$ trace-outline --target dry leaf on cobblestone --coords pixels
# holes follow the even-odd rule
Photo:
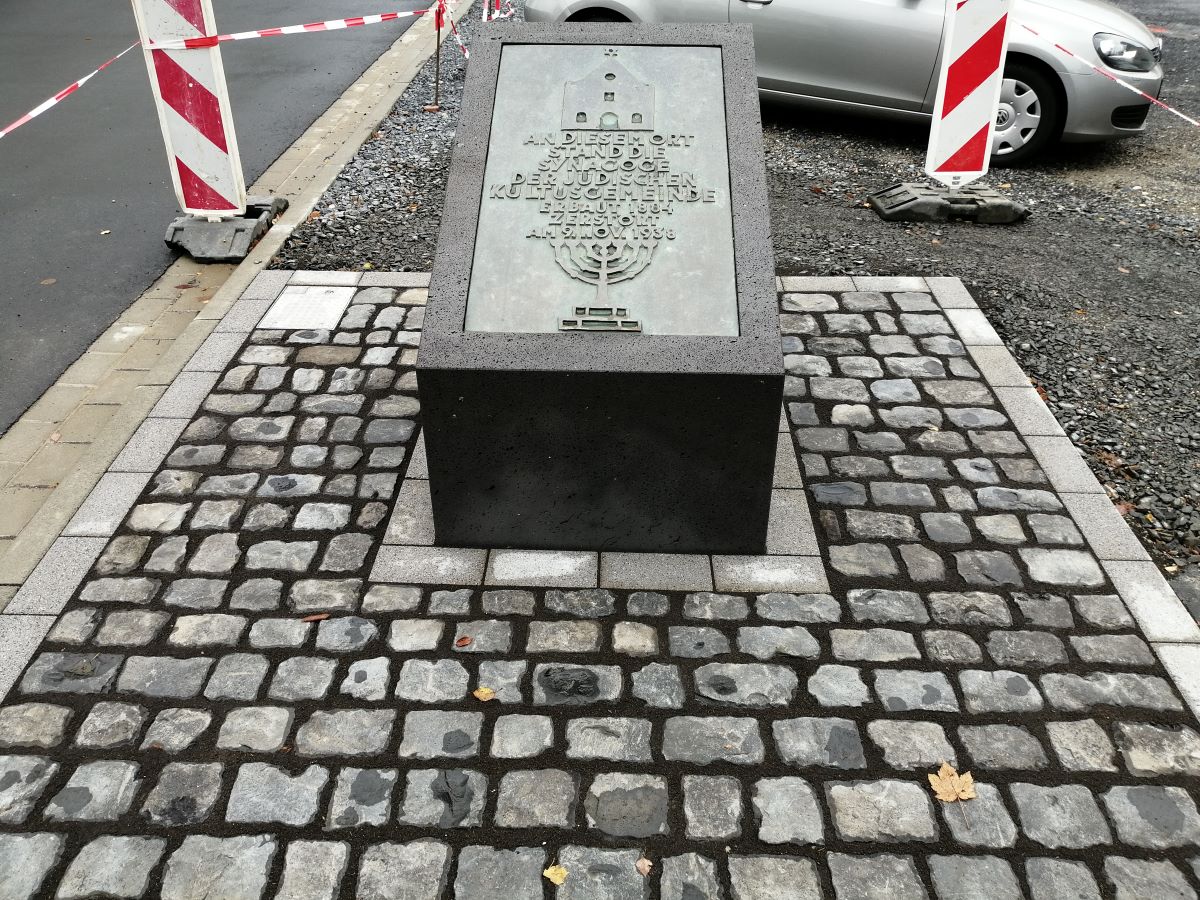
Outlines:
[[[301,619],[302,622],[313,622],[322,621],[330,618],[330,614],[326,612],[324,613],[319,613],[306,616]]]
[[[496,693],[491,687],[481,686],[471,693],[479,700],[483,702],[489,701],[495,699]]]
[[[637,860],[635,864],[636,870],[644,877],[648,877],[650,874],[653,867],[653,862],[643,857]]]
[[[561,886],[565,881],[568,875],[568,870],[564,867],[560,865],[553,865],[544,870],[543,875],[549,881],[557,886]]]
[[[468,636],[464,636],[458,638],[454,643],[455,647],[459,647],[460,648],[468,646],[472,643],[473,639]]]
[[[928,778],[937,798],[944,802],[949,803],[961,800],[975,799],[976,795],[974,788],[972,775],[969,771],[959,775],[955,768],[944,761],[937,774],[929,774]]]

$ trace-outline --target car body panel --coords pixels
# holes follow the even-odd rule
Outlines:
[[[812,107],[904,119],[928,120],[934,104],[944,36],[944,0],[634,0],[526,0],[526,17],[531,21],[558,22],[584,11],[602,9],[636,22],[730,21],[754,26],[760,91],[765,96]],[[1026,57],[1053,72],[1062,88],[1065,110],[1062,139],[1068,141],[1102,140],[1135,135],[1146,127],[1123,128],[1113,125],[1113,111],[1139,102],[1134,95],[1090,67],[1102,64],[1092,44],[1094,34],[1108,31],[1154,48],[1162,45],[1138,19],[1102,0],[1015,0],[1009,28],[1009,58]],[[1116,76],[1155,97],[1161,89],[1162,67],[1158,65],[1149,73],[1113,72]],[[1054,50],[1054,43],[1069,49],[1076,57]]]

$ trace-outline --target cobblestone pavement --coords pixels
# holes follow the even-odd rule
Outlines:
[[[1138,626],[1116,591],[1139,601],[1152,583],[1114,584],[1143,557],[1095,551],[1089,489],[1054,490],[1046,472],[1072,472],[1051,421],[1029,419],[1010,393],[1033,391],[987,353],[991,331],[964,294],[960,309],[942,309],[925,290],[865,290],[836,279],[825,292],[781,294],[787,414],[831,587],[823,594],[607,588],[593,570],[589,587],[487,586],[448,567],[414,585],[371,580],[420,426],[413,368],[426,292],[376,275],[293,299],[314,327],[251,329],[278,289],[254,295],[253,319],[219,329],[166,402],[204,398],[199,413],[154,439],[170,447],[164,465],[137,466],[138,445],[124,458],[137,498],[110,538],[94,538],[89,572],[0,709],[0,897],[312,898],[674,900],[1187,898],[1200,888],[1200,741],[1194,717],[1149,646],[1174,637]],[[925,777],[944,760],[975,773],[978,799],[949,805],[935,800]],[[100,499],[74,533],[105,532]],[[567,871],[559,888],[541,873],[554,863]],[[262,324],[288,321],[278,302]]]

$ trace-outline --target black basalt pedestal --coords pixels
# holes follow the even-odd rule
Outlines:
[[[688,553],[758,554],[765,548],[783,380],[753,49],[749,29],[736,26],[516,26],[485,34],[474,43],[417,366],[436,540],[438,545]],[[528,97],[510,97],[519,74]]]

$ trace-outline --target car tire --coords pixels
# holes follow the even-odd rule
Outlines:
[[[993,138],[991,165],[995,167],[1013,167],[1023,165],[1037,158],[1061,134],[1065,112],[1059,93],[1050,77],[1038,68],[1023,62],[1010,62],[1005,65],[1004,80]]]

